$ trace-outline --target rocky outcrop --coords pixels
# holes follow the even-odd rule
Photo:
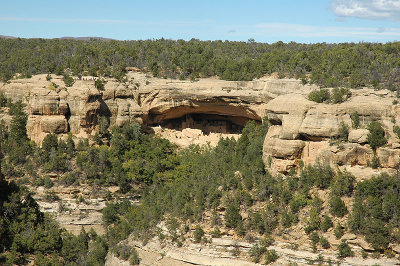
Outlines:
[[[268,154],[269,154],[275,158],[288,159],[297,159],[301,154],[304,147],[304,142],[300,140],[284,140],[277,138],[266,138],[264,144],[264,151]]]
[[[365,144],[367,143],[367,139],[369,131],[366,129],[354,129],[349,132],[348,139],[349,142],[361,144]]]
[[[211,244],[198,244],[190,243],[189,239],[184,242],[182,247],[178,247],[170,243],[161,242],[156,238],[150,239],[146,245],[131,238],[123,241],[120,243],[136,249],[141,259],[141,265],[218,265],[230,266],[237,265],[243,266],[248,265],[261,265],[250,261],[248,254],[253,244],[232,239],[231,237],[223,237],[221,238],[212,238]],[[288,241],[275,241],[274,244],[268,247],[269,250],[275,250],[279,256],[278,260],[271,265],[289,265],[294,264],[305,265],[310,264],[310,261],[320,261],[321,264],[330,264],[334,263],[348,265],[355,265],[359,266],[363,265],[392,265],[397,262],[395,258],[389,259],[385,258],[373,259],[374,258],[363,259],[359,257],[350,257],[339,260],[334,252],[330,250],[318,250],[318,252],[312,252],[311,248],[298,250],[294,248]],[[351,234],[345,234],[343,237],[359,252],[360,247],[369,247],[366,242],[357,238]],[[107,255],[105,265],[109,266],[124,265],[129,265],[128,261],[124,261],[118,258],[110,251]],[[330,243],[335,242],[335,246],[341,243],[334,236]],[[238,250],[239,255],[232,255],[234,249]],[[302,248],[309,245],[307,243],[303,243]]]
[[[27,186],[34,193],[34,197],[38,204],[41,211],[52,214],[59,224],[63,228],[74,234],[79,234],[83,226],[88,232],[92,227],[98,234],[104,234],[102,215],[101,211],[105,206],[104,194],[105,192],[98,189],[94,189],[85,185],[73,187],[66,187],[57,185],[49,189],[41,186],[37,187]],[[49,200],[46,196],[50,192],[57,196],[54,200]],[[80,202],[77,198],[81,198]]]
[[[392,128],[400,122],[400,106],[392,104],[395,96],[392,92],[365,89],[353,90],[350,99],[340,104],[318,104],[307,99],[307,94],[317,86],[303,86],[298,80],[265,78],[249,82],[226,81],[215,79],[201,79],[195,82],[153,78],[141,73],[128,73],[127,82],[121,83],[111,79],[106,80],[104,91],[95,89],[93,81],[76,80],[73,86],[66,88],[60,76],[53,76],[50,82],[46,80],[46,75],[38,75],[28,79],[19,79],[0,85],[0,91],[14,100],[22,100],[26,105],[29,116],[27,127],[30,138],[39,143],[50,133],[64,135],[70,132],[79,137],[86,137],[93,134],[97,131],[98,116],[106,116],[112,126],[121,126],[126,122],[137,121],[147,126],[168,128],[168,131],[157,130],[166,135],[176,132],[175,143],[201,143],[206,135],[215,137],[238,133],[248,120],[260,121],[266,116],[272,125],[264,142],[264,161],[276,171],[287,172],[303,163],[310,164],[315,162],[346,166],[368,166],[374,154],[366,142],[368,133],[366,126],[372,121],[376,120],[381,122],[385,129],[388,142],[386,146],[378,149],[377,154],[382,166],[386,168],[396,167],[400,151],[400,142]],[[343,123],[349,127],[349,143],[338,143],[337,138]],[[351,116],[355,112],[359,117],[359,128],[353,130]],[[1,117],[6,123],[10,121],[10,117],[3,113]],[[191,128],[197,133],[187,135],[188,130],[182,132],[186,128]]]
[[[392,169],[398,167],[400,155],[400,141],[393,132],[393,126],[400,124],[398,106],[391,104],[396,96],[388,91],[375,91],[366,89],[352,91],[352,97],[346,102],[339,104],[318,104],[307,100],[307,94],[301,93],[282,95],[270,101],[266,106],[266,111],[269,121],[273,125],[266,137],[263,149],[263,156],[265,164],[276,172],[287,172],[292,168],[298,168],[301,162],[308,164],[320,163],[335,166],[351,167],[356,166],[369,166],[374,156],[373,152],[367,143],[367,139],[369,132],[366,128],[371,121],[378,121],[383,125],[388,143],[385,147],[378,148],[376,154],[382,168]],[[345,124],[349,129],[348,142],[339,141],[340,128]],[[359,118],[359,128],[353,130],[351,116],[357,112]]]
[[[5,84],[1,84],[0,91],[13,100],[21,100],[27,105],[28,121],[28,136],[39,144],[48,133],[65,134],[69,132],[79,137],[86,137],[96,132],[98,115],[107,116],[111,127],[115,125],[120,126],[127,122],[135,120],[147,126],[154,126],[161,125],[168,126],[172,129],[181,129],[192,126],[196,129],[202,129],[207,134],[216,130],[220,133],[231,133],[238,130],[249,120],[261,121],[265,114],[265,106],[270,100],[285,94],[311,90],[312,86],[303,86],[298,80],[265,78],[249,82],[242,82],[226,81],[215,79],[201,79],[195,82],[153,78],[141,73],[129,73],[125,83],[121,83],[111,79],[106,80],[104,91],[97,90],[94,85],[94,81],[84,80],[76,80],[72,87],[65,87],[62,77],[53,75],[50,81],[46,80],[46,75],[38,75],[28,79],[17,79]],[[285,128],[282,134],[288,134],[287,138],[296,138],[296,128]],[[299,121],[299,118],[287,116],[286,119]],[[210,116],[205,121],[203,116]]]

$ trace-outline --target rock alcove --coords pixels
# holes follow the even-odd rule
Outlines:
[[[240,106],[235,106],[226,104],[208,103],[192,106],[184,106],[172,108],[163,111],[157,110],[150,110],[147,116],[143,120],[144,124],[151,127],[161,126],[163,128],[179,131],[181,131],[187,128],[200,130],[205,135],[209,135],[210,133],[231,134],[240,134],[243,128],[249,120],[254,120],[261,123],[261,118],[256,114],[247,108]]]

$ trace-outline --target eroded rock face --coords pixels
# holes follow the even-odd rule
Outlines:
[[[237,82],[212,79],[201,79],[195,82],[153,78],[140,73],[128,73],[128,82],[121,83],[111,79],[106,80],[104,91],[97,90],[94,85],[94,81],[82,80],[76,80],[72,87],[65,87],[62,77],[53,75],[51,80],[47,82],[46,75],[38,75],[28,79],[12,80],[9,84],[1,84],[0,91],[14,100],[22,100],[26,105],[28,116],[28,136],[39,144],[48,133],[65,134],[70,132],[79,137],[86,137],[96,132],[98,116],[105,116],[109,119],[110,127],[115,125],[120,126],[126,122],[137,121],[147,126],[156,126],[160,125],[179,130],[186,128],[200,129],[206,134],[213,132],[228,134],[239,132],[248,120],[255,120],[260,122],[265,115],[265,107],[270,100],[285,94],[311,90],[313,86],[302,86],[298,80],[285,79],[281,80],[265,78],[249,82]],[[293,128],[285,127],[282,134],[286,134],[286,138],[294,140],[297,136],[297,124]],[[301,121],[296,115],[285,117],[286,120]],[[307,104],[313,105],[308,100]],[[288,125],[293,123],[284,123]]]
[[[301,162],[307,165],[316,163],[340,167],[369,166],[374,156],[373,152],[367,143],[367,137],[369,132],[366,128],[371,121],[378,121],[383,125],[388,143],[385,147],[378,148],[376,153],[381,167],[389,170],[398,167],[400,159],[400,141],[393,131],[394,126],[400,124],[398,117],[400,109],[392,104],[395,95],[387,91],[375,91],[367,89],[352,91],[353,96],[346,102],[339,104],[317,104],[307,100],[307,94],[302,93],[282,95],[271,100],[266,107],[266,111],[269,120],[273,125],[266,137],[263,149],[263,156],[266,166],[277,172],[288,172],[292,167],[297,169]],[[349,128],[348,142],[339,141],[340,127],[344,124]],[[353,129],[351,116],[357,113],[359,117],[359,129]]]
[[[299,158],[301,154],[304,147],[304,142],[300,140],[284,140],[277,138],[266,138],[264,144],[264,153],[269,154],[275,158],[286,159],[295,159]]]
[[[60,95],[56,91],[43,88],[36,89],[32,89],[29,101],[29,110],[30,114],[35,115],[65,115],[68,110],[68,106],[65,99],[61,99]]]
[[[62,135],[70,132],[81,138],[96,133],[98,116],[105,116],[109,119],[111,127],[115,125],[120,126],[126,122],[137,121],[147,126],[156,127],[160,125],[173,131],[188,128],[203,131],[193,140],[212,133],[222,134],[237,134],[249,119],[261,122],[265,115],[272,124],[264,143],[264,161],[280,172],[285,172],[294,167],[298,167],[301,161],[306,164],[319,163],[347,166],[366,166],[371,162],[373,154],[366,140],[368,133],[366,127],[372,120],[380,121],[385,129],[389,144],[377,150],[377,155],[382,166],[389,168],[397,167],[400,149],[400,142],[392,128],[400,122],[400,106],[392,104],[395,95],[388,91],[377,91],[366,89],[352,91],[352,97],[346,102],[339,104],[318,104],[307,99],[307,94],[316,87],[301,85],[299,81],[286,79],[280,80],[266,78],[249,82],[237,82],[212,79],[201,79],[196,82],[152,78],[140,73],[129,73],[126,84],[107,79],[104,91],[96,90],[93,81],[76,80],[72,87],[65,88],[61,77],[53,76],[51,81],[46,81],[46,75],[38,75],[28,79],[14,80],[9,83],[1,85],[0,91],[14,100],[22,100],[27,106],[27,111],[29,115],[27,127],[30,138],[40,143],[47,134],[54,133]],[[350,128],[349,143],[336,143],[342,122]],[[358,113],[360,127],[353,130],[351,117],[353,113]],[[10,117],[2,114],[3,121],[10,122]],[[182,132],[181,140],[188,137]]]
[[[339,132],[339,126],[342,121],[347,124],[351,124],[350,117],[349,115],[340,115],[336,107],[337,106],[321,105],[317,105],[313,107],[315,108],[310,108],[306,114],[304,119],[301,124],[299,131],[299,134],[303,135],[306,139],[321,139],[334,137],[338,136]]]
[[[362,144],[366,144],[367,143],[367,139],[369,131],[366,129],[356,129],[350,131],[348,137],[349,142]]]

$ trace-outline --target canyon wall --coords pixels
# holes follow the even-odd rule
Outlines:
[[[371,121],[377,121],[381,123],[385,131],[385,136],[388,141],[386,145],[377,149],[376,154],[380,164],[380,169],[385,169],[392,172],[398,168],[400,156],[400,140],[393,131],[394,127],[400,124],[400,107],[397,103],[394,93],[385,90],[381,91],[376,91],[369,89],[352,90],[352,95],[349,100],[339,104],[319,104],[308,100],[306,95],[300,93],[281,95],[268,102],[266,109],[267,116],[272,125],[265,139],[263,150],[263,158],[266,165],[275,172],[287,173],[292,169],[298,170],[301,166],[315,163],[343,168],[353,171],[369,169],[371,171],[363,171],[363,175],[370,175],[377,173],[369,167],[373,158],[373,151],[367,143],[367,137],[369,132],[366,128]],[[345,124],[349,129],[348,140],[344,141],[339,138],[341,123]],[[354,129],[351,117],[356,111],[359,116],[360,125]]]
[[[373,153],[367,142],[368,131],[365,127],[372,121],[378,121],[383,125],[388,143],[377,150],[380,167],[393,172],[397,169],[400,156],[400,140],[393,131],[395,125],[400,125],[400,107],[397,103],[395,93],[385,90],[377,91],[369,89],[351,90],[352,96],[345,102],[338,104],[319,104],[308,100],[307,95],[318,87],[311,85],[302,85],[299,80],[266,78],[248,82],[226,81],[211,78],[199,80],[195,82],[154,78],[141,73],[128,73],[127,81],[121,83],[111,79],[106,80],[104,91],[95,88],[94,81],[76,80],[72,87],[65,87],[61,76],[53,76],[50,81],[46,80],[46,75],[38,75],[28,79],[17,79],[5,84],[0,84],[0,91],[13,100],[23,100],[29,115],[27,128],[29,137],[39,144],[48,133],[55,133],[63,137],[70,133],[77,137],[87,137],[97,132],[98,116],[106,116],[111,126],[119,126],[128,121],[136,121],[147,127],[159,125],[182,131],[186,127],[209,132],[220,129],[222,133],[235,133],[249,120],[261,121],[265,117],[269,120],[271,127],[265,139],[263,150],[263,158],[267,167],[274,172],[287,173],[292,169],[297,170],[304,165],[317,163],[350,168],[356,171],[361,167],[370,169],[369,174],[376,174],[369,166],[373,157]],[[349,127],[348,141],[337,141],[341,121]],[[350,116],[355,112],[359,114],[360,122],[359,128],[353,128]],[[10,117],[3,113],[0,118],[9,123]]]
[[[65,87],[61,76],[53,76],[49,82],[44,75],[38,75],[28,79],[17,79],[5,84],[0,84],[0,90],[5,96],[14,100],[21,100],[26,104],[26,108],[29,115],[27,128],[29,137],[39,144],[48,133],[55,133],[63,136],[70,132],[78,137],[86,137],[96,132],[98,116],[104,116],[108,118],[111,127],[115,125],[119,126],[128,121],[137,121],[145,126],[170,125],[180,127],[190,126],[188,121],[195,119],[203,119],[207,116],[217,121],[209,130],[227,125],[241,127],[249,120],[261,121],[265,114],[265,107],[268,102],[280,95],[297,92],[302,90],[309,91],[313,86],[303,86],[296,80],[261,79],[249,82],[242,82],[224,81],[216,79],[202,79],[195,82],[153,78],[141,73],[128,73],[127,81],[121,83],[111,79],[107,80],[103,91],[97,90],[94,85],[94,81],[82,80],[76,80],[72,87]],[[191,124],[207,125],[214,121],[201,122],[195,121]]]

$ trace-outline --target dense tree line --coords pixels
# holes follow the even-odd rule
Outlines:
[[[0,76],[2,80],[11,79],[15,73],[20,73],[26,77],[40,73],[50,73],[63,74],[65,69],[70,69],[74,75],[81,75],[86,71],[92,75],[113,76],[119,79],[123,77],[125,67],[136,67],[149,72],[158,77],[187,78],[195,79],[199,77],[207,77],[216,75],[225,80],[251,80],[268,73],[278,72],[280,77],[294,77],[326,87],[335,87],[342,86],[355,88],[365,86],[395,90],[399,90],[400,64],[400,46],[398,42],[382,44],[378,43],[351,43],[331,44],[323,43],[311,44],[289,43],[277,42],[272,44],[251,42],[213,41],[201,41],[194,39],[189,41],[160,39],[156,40],[124,41],[108,41],[92,39],[88,41],[49,39],[19,39],[0,39]]]

